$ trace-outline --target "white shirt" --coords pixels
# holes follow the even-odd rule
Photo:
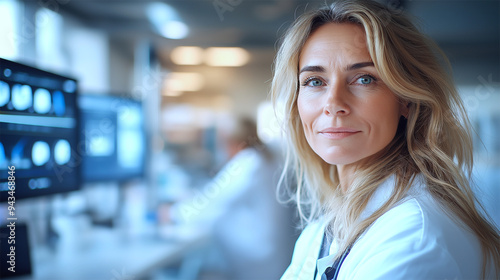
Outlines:
[[[385,213],[373,223],[355,243],[342,265],[339,272],[338,279],[392,279],[480,279],[482,265],[482,254],[479,242],[475,235],[464,226],[460,226],[456,220],[450,218],[428,192],[422,180],[415,180],[411,192],[403,202]],[[330,255],[317,260],[326,222],[316,222],[308,225],[303,231],[296,243],[291,264],[282,277],[281,280],[293,280],[297,279],[312,280],[317,267],[318,271],[316,279],[320,279],[326,268],[334,263],[333,257],[337,251],[337,245],[334,239],[330,248]],[[394,178],[392,177],[379,186],[362,214],[363,219],[370,215],[386,202],[394,188]]]

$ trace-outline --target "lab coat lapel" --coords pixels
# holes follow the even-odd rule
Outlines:
[[[291,264],[282,277],[281,280],[307,280],[314,279],[316,264],[318,257],[326,224],[323,222],[318,222],[309,225],[302,233],[297,242]]]

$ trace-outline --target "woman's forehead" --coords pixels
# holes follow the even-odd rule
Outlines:
[[[365,34],[363,28],[357,24],[345,23],[328,23],[315,30],[307,40],[300,54],[299,67],[301,68],[307,64],[320,65],[329,68],[330,64],[338,66],[355,63],[362,61],[372,61],[367,48]]]

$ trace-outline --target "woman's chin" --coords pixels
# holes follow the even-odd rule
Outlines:
[[[346,165],[355,162],[355,160],[344,157],[346,156],[333,155],[329,154],[329,155],[322,156],[320,155],[321,158],[327,163],[331,165]]]

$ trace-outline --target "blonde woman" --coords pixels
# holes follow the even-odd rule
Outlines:
[[[500,239],[498,231],[479,211],[469,183],[472,166],[472,152],[470,130],[464,108],[451,79],[441,65],[434,45],[421,34],[403,14],[395,13],[372,1],[339,1],[328,7],[305,14],[298,18],[285,35],[276,59],[272,90],[274,102],[284,108],[286,135],[289,146],[287,163],[295,172],[298,184],[294,194],[301,216],[308,223],[296,243],[292,262],[281,279],[498,279],[500,267]]]

